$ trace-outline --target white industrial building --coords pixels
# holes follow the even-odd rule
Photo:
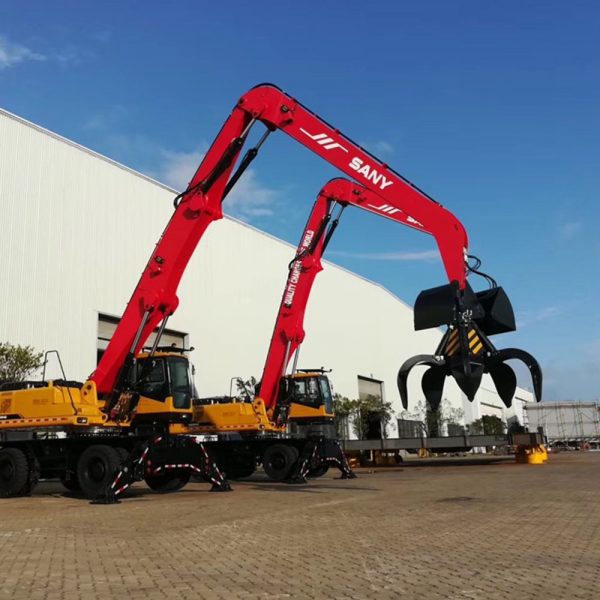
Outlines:
[[[0,189],[2,208],[0,291],[0,341],[31,345],[40,350],[59,349],[68,378],[83,380],[94,370],[98,354],[127,302],[153,248],[172,213],[175,190],[0,109]],[[180,306],[169,322],[170,334],[196,349],[189,355],[196,367],[196,384],[202,396],[227,394],[233,376],[260,376],[288,268],[295,247],[228,216],[210,227],[198,246],[179,288]],[[326,261],[324,271],[318,276],[306,315],[306,339],[302,347],[299,366],[328,366],[336,392],[353,399],[375,386],[400,415],[402,410],[396,386],[397,368],[410,356],[434,351],[442,332],[435,330],[414,332],[411,308],[385,288]],[[466,424],[486,414],[523,421],[523,404],[532,401],[532,393],[518,388],[513,410],[506,411],[487,375],[475,402],[470,404],[451,379],[447,379],[445,397],[454,408],[463,409]],[[410,382],[412,409],[424,398],[419,385],[421,371],[415,369]],[[59,376],[56,365],[50,364],[48,376]],[[387,435],[398,435],[393,421]],[[371,311],[361,310],[363,306],[377,307]]]

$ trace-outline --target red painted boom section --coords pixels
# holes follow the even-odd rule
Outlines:
[[[351,205],[384,216],[401,224],[418,229],[426,233],[431,233],[425,224],[417,224],[414,218],[399,209],[393,209],[383,212],[377,209],[382,203],[381,198],[361,185],[342,178],[337,178],[327,183],[320,191],[306,225],[296,252],[296,258],[291,264],[279,309],[261,380],[260,395],[268,409],[277,404],[280,378],[284,375],[291,357],[304,340],[305,334],[303,326],[305,313],[311,291],[315,278],[322,269],[321,259],[323,255],[325,238],[322,234],[317,243],[312,243],[330,212],[332,201],[344,206]]]
[[[329,212],[331,202],[321,193],[316,200],[297,249],[296,257],[291,264],[280,305],[261,380],[260,396],[265,402],[267,409],[275,406],[278,397],[279,383],[286,370],[289,361],[305,336],[303,326],[305,311],[313,283],[318,273],[322,270],[321,260],[325,238],[323,234],[315,244],[314,240]]]
[[[221,205],[226,186],[245,139],[248,126],[254,120],[262,121],[270,130],[280,129],[360,183],[381,199],[370,209],[388,217],[391,210],[398,209],[414,218],[416,226],[427,224],[427,229],[436,239],[449,280],[458,282],[461,288],[465,286],[466,276],[464,257],[467,246],[466,232],[459,221],[448,211],[383,163],[347,138],[281,90],[271,85],[259,85],[242,96],[205,156],[150,257],[109,345],[91,379],[95,381],[100,394],[111,394],[128,353],[140,350],[155,327],[176,310],[178,302],[176,290],[193,251],[210,223],[222,217]],[[143,327],[145,313],[149,317]]]

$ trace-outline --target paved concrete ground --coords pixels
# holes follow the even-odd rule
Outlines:
[[[209,494],[207,484],[193,484],[169,497],[149,493],[143,485],[117,506],[92,506],[82,499],[66,496],[56,484],[41,484],[33,498],[0,500],[0,599],[123,598],[233,599],[333,598],[472,599],[600,599],[600,453],[567,453],[553,456],[550,463],[542,466],[517,465],[506,461],[495,464],[426,466],[424,462],[412,463],[402,470],[363,472],[358,480],[342,481],[328,477],[300,488],[249,481],[236,483],[233,494]]]

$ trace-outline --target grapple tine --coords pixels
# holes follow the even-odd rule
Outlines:
[[[481,263],[476,257],[467,256],[476,262],[466,264],[467,272],[483,276],[490,285],[489,289],[475,293],[467,282],[461,289],[457,280],[449,284],[422,291],[417,298],[414,308],[415,331],[447,325],[447,329],[433,356],[423,355],[416,356],[406,361],[398,373],[398,385],[403,406],[406,410],[408,400],[407,383],[409,371],[418,364],[425,364],[431,367],[423,376],[422,388],[430,407],[438,407],[441,400],[445,376],[452,376],[463,393],[472,401],[480,387],[483,374],[490,373],[500,397],[507,408],[511,406],[517,385],[515,372],[504,361],[510,359],[519,359],[526,365],[531,373],[536,400],[540,402],[542,393],[542,372],[539,364],[533,356],[522,350],[511,348],[498,351],[488,336],[516,330],[514,312],[508,296],[493,278],[478,270]]]
[[[447,370],[442,366],[432,366],[424,373],[421,384],[423,392],[431,410],[435,411],[439,408],[442,398],[444,383],[447,374]]]
[[[502,362],[488,369],[488,371],[495,385],[497,391],[500,397],[507,408],[511,408],[513,398],[515,394],[517,383],[516,376],[512,368],[505,363]]]
[[[427,365],[432,367],[439,366],[440,362],[432,355],[427,355],[423,354],[411,357],[403,363],[398,372],[397,379],[397,383],[403,408],[407,411],[408,405],[408,397],[407,382],[409,374],[412,368],[420,364]]]
[[[537,402],[541,402],[542,396],[543,378],[541,368],[537,360],[530,354],[524,350],[513,348],[508,348],[497,351],[496,360],[501,363],[510,359],[516,359],[522,361],[528,368],[532,377],[535,398]]]
[[[476,393],[479,389],[483,373],[483,365],[471,365],[470,372],[466,373],[462,368],[453,368],[451,373],[460,388],[471,402],[474,400]]]

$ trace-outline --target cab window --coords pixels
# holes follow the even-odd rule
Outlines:
[[[305,378],[300,378],[295,380],[295,401],[307,404],[320,405],[321,401],[319,386],[317,380],[313,377],[309,377]]]
[[[324,377],[320,377],[319,382],[325,410],[328,414],[333,412],[333,402],[329,380]]]
[[[169,394],[169,386],[164,361],[160,360],[152,360],[150,365],[147,364],[148,361],[143,361],[138,363],[139,393],[144,396],[157,400],[164,401]]]
[[[173,404],[175,408],[183,409],[191,407],[192,388],[190,384],[189,368],[189,364],[187,360],[170,359],[168,363],[169,367],[169,374],[171,385],[171,391],[173,398]]]

